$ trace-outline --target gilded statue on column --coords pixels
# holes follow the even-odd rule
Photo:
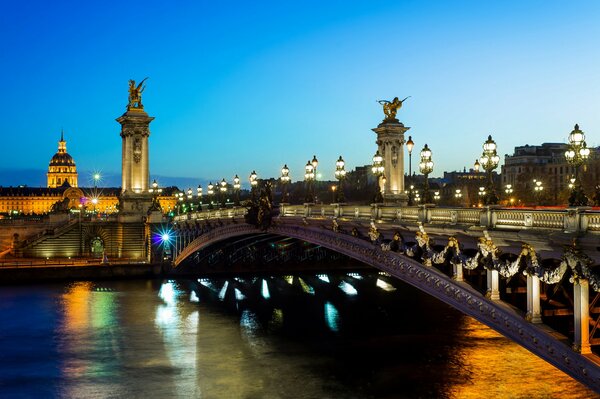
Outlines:
[[[396,116],[397,112],[402,106],[404,101],[410,97],[409,96],[400,101],[396,96],[392,101],[386,100],[377,100],[383,106],[383,110],[386,117],[385,120],[390,121],[396,120]]]
[[[132,109],[138,109],[143,110],[142,97],[142,93],[145,88],[144,82],[149,78],[145,78],[136,86],[135,80],[129,80],[129,96],[127,108],[128,111]]]

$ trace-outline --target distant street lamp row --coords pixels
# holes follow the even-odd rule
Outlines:
[[[584,134],[576,124],[574,128],[570,134],[568,148],[565,154],[566,161],[575,166],[575,175],[570,180],[571,194],[569,198],[569,205],[574,206],[587,205],[587,198],[584,193],[579,178],[579,168],[589,159],[590,151],[586,144]],[[420,153],[419,171],[424,175],[423,197],[416,191],[412,182],[412,152],[414,145],[411,135],[406,142],[409,158],[409,190],[404,192],[408,195],[409,206],[419,202],[429,203],[436,202],[441,198],[439,191],[435,191],[432,196],[430,191],[428,178],[434,167],[431,150],[426,143]],[[481,167],[487,174],[486,187],[479,187],[478,194],[483,204],[488,205],[497,204],[499,200],[493,180],[493,171],[498,167],[500,159],[497,153],[497,145],[490,134],[483,145],[482,155],[474,162],[474,170],[478,173]],[[378,149],[373,157],[371,170],[376,179],[376,190],[374,200],[377,204],[383,202],[386,181],[384,159]],[[319,162],[315,154],[312,159],[306,162],[304,180],[306,188],[305,202],[310,203],[315,202],[315,184]],[[332,186],[333,202],[344,203],[344,181],[346,177],[345,162],[340,155],[335,164],[335,177],[338,182],[337,186]],[[282,203],[289,202],[288,184],[291,183],[290,171],[286,163],[281,170],[280,181],[282,185]],[[256,199],[256,192],[258,184],[258,174],[253,170],[249,177],[252,199]],[[216,187],[220,197],[220,202],[225,203],[228,184],[223,178]],[[235,198],[235,204],[239,206],[239,194],[241,187],[240,178],[235,174],[232,185]],[[539,201],[544,188],[541,180],[534,180],[533,189]],[[215,193],[215,186],[211,181],[208,185],[209,207],[212,206]],[[507,184],[504,190],[512,205],[513,200],[512,195],[514,190],[511,184]],[[158,184],[154,181],[149,191],[158,195],[163,190],[158,188]],[[203,191],[202,186],[198,185],[196,196],[202,199]],[[184,201],[184,193],[174,193],[180,203]],[[454,196],[458,201],[462,196],[461,189],[456,189]],[[190,187],[187,191],[187,198],[191,200],[193,192]],[[95,175],[94,179],[95,183],[100,177]]]

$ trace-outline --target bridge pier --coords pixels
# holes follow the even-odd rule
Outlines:
[[[574,290],[574,340],[573,349],[582,354],[591,354],[591,347],[589,339],[589,283],[587,279],[576,279],[573,284]]]
[[[527,275],[527,308],[526,319],[530,322],[536,324],[542,323],[541,315],[540,292],[540,284],[539,277],[535,276]]]
[[[486,297],[492,300],[500,300],[499,287],[499,275],[498,271],[494,270],[487,270],[487,288]]]

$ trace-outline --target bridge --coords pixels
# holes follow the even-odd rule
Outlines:
[[[312,204],[300,205],[281,204],[278,215],[265,230],[244,222],[245,208],[238,207],[180,215],[173,218],[173,263],[177,267],[199,251],[231,238],[271,235],[292,238],[327,248],[371,266],[418,288],[501,333],[591,388],[600,393],[600,358],[592,349],[600,343],[598,328],[600,324],[600,274],[593,266],[598,263],[598,239],[600,232],[600,213],[586,208],[555,210],[513,209],[490,206],[482,208],[439,208],[427,206],[386,206],[379,204],[361,206],[341,204],[320,205]]]

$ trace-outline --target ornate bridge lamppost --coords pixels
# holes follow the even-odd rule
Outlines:
[[[412,151],[414,146],[414,142],[412,140],[412,136],[409,136],[407,143],[406,141],[406,146],[408,151],[409,159],[409,171],[408,175],[409,179],[409,183],[412,183]],[[409,185],[408,200],[408,206],[413,205],[413,188],[415,187],[411,184]]]
[[[305,202],[310,203],[314,202],[314,190],[313,185],[315,178],[315,168],[312,163],[308,161],[305,167],[305,171],[306,193]]]
[[[228,185],[225,179],[223,178],[221,182],[219,184],[219,189],[221,200],[221,205],[222,207],[226,207],[227,193],[227,185]]]
[[[340,203],[344,203],[345,201],[343,182],[344,182],[346,175],[345,162],[340,154],[338,161],[337,159],[336,164],[335,177],[338,181],[338,185],[334,193],[337,194],[337,198],[334,194],[334,202]]]
[[[233,186],[235,198],[235,206],[239,206],[240,204],[240,192],[241,184],[239,176],[236,174],[233,179]]]
[[[381,182],[381,178],[383,175],[385,170],[383,162],[383,158],[378,149],[373,157],[373,161],[372,172],[376,178],[376,193],[374,197],[374,203],[383,203],[382,187]]]
[[[252,201],[254,201],[256,197],[256,191],[258,183],[258,177],[257,173],[253,170],[249,176],[249,180],[251,188],[251,197]]]
[[[202,211],[202,203],[203,193],[203,189],[201,185],[198,185],[197,190],[196,188],[197,193],[198,205],[198,211]]]
[[[479,159],[479,163],[488,174],[487,193],[485,196],[484,201],[486,205],[493,205],[498,203],[498,197],[495,190],[492,172],[498,166],[500,158],[497,154],[497,146],[491,135],[489,135],[487,141],[483,145],[483,151],[482,155]]]
[[[427,144],[425,144],[420,154],[420,161],[419,166],[421,173],[423,173],[425,178],[424,181],[424,185],[423,200],[425,204],[431,203],[432,201],[431,195],[429,189],[428,176],[433,170],[434,163],[432,160],[432,153]]]
[[[568,149],[565,153],[565,157],[568,163],[575,167],[575,179],[569,199],[569,206],[587,206],[588,201],[581,184],[579,176],[579,170],[580,166],[585,164],[588,159],[590,154],[590,150],[586,145],[584,132],[579,129],[579,125],[575,124],[573,131],[569,135],[568,141],[569,139]]]
[[[281,175],[280,179],[282,187],[282,197],[281,202],[284,203],[288,203],[288,191],[287,187],[291,180],[290,176],[289,175],[289,169],[286,163],[281,170]]]
[[[214,190],[215,186],[211,183],[210,181],[207,187],[208,200],[209,202],[208,209],[212,209],[214,208],[213,203]]]

